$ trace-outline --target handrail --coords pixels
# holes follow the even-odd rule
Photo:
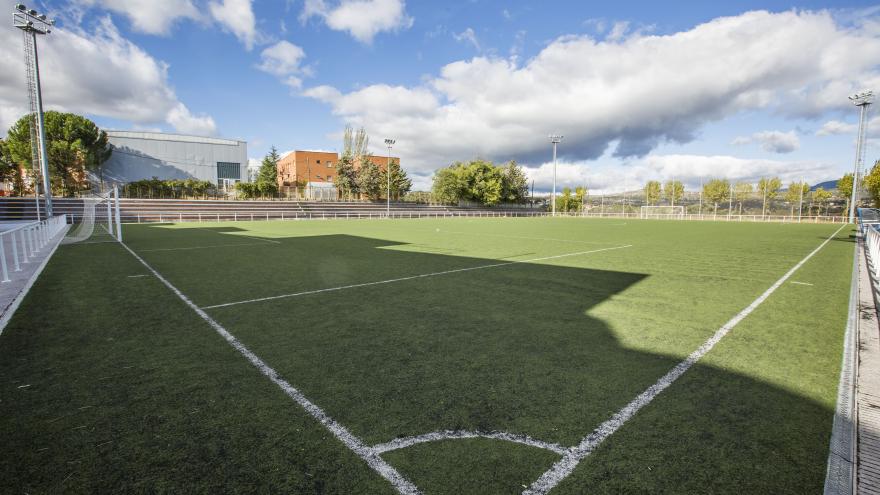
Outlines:
[[[62,214],[40,221],[30,222],[5,231],[0,232],[0,273],[2,277],[0,283],[10,282],[9,269],[11,265],[14,272],[21,272],[23,264],[28,264],[61,232],[67,227],[67,214]],[[10,253],[6,253],[8,244]]]

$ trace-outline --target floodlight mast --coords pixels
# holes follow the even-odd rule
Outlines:
[[[396,142],[396,140],[386,138],[384,142],[388,149],[388,160],[386,166],[387,186],[386,209],[386,217],[390,219],[390,201],[391,169],[391,153],[392,147]]]
[[[32,164],[39,166],[46,203],[46,217],[52,217],[52,204],[44,121],[36,35],[48,35],[55,24],[54,20],[49,20],[45,14],[40,14],[35,10],[29,9],[22,4],[17,4],[13,12],[13,25],[23,31],[25,58],[32,123],[31,128]]]
[[[552,209],[552,216],[556,216],[556,186],[557,164],[557,144],[561,142],[564,136],[561,135],[550,135],[549,137],[550,141],[553,145],[553,185],[551,201]]]
[[[856,157],[854,166],[853,183],[850,202],[849,223],[855,223],[856,205],[858,201],[860,176],[863,165],[865,152],[865,137],[867,125],[867,112],[868,108],[873,102],[873,92],[869,90],[848,97],[851,102],[860,108],[860,113],[857,142]]]

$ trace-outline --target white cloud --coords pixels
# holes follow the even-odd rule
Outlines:
[[[744,145],[758,142],[765,151],[775,153],[789,153],[797,150],[800,146],[800,140],[794,131],[785,132],[777,131],[762,131],[749,136],[741,136],[734,139],[730,144],[737,145]]]
[[[725,178],[735,182],[741,181],[754,183],[762,177],[778,176],[786,183],[804,178],[811,183],[830,179],[829,172],[833,165],[815,161],[790,161],[759,159],[747,159],[724,155],[716,156],[675,154],[663,155],[650,154],[623,167],[608,167],[585,161],[562,161],[557,164],[557,192],[564,187],[574,187],[586,184],[589,190],[597,192],[616,192],[637,190],[650,180],[666,181],[674,178],[684,183],[687,190],[698,190],[702,181],[714,178]],[[534,179],[536,191],[546,192],[552,190],[553,162],[547,162],[538,166],[525,168],[530,181]]]
[[[55,29],[50,36],[40,40],[40,58],[45,108],[108,117],[145,126],[165,123],[181,132],[216,133],[215,124],[209,116],[193,114],[177,97],[169,84],[166,64],[153,58],[142,49],[120,35],[109,17],[99,19],[94,31],[88,32],[73,26]],[[0,45],[10,49],[0,51],[0,132],[5,133],[9,126],[26,112],[27,101],[20,33],[10,25],[0,26]],[[0,8],[13,6],[11,2],[0,2]]]
[[[480,44],[473,29],[469,27],[461,33],[453,34],[454,39],[459,42],[465,42],[470,44],[474,47],[476,51],[481,52]]]
[[[305,22],[313,16],[321,18],[327,26],[334,30],[347,32],[354,38],[363,43],[370,44],[375,36],[381,32],[391,32],[411,28],[414,19],[406,14],[404,0],[339,0],[330,8],[324,0],[306,0],[300,16],[301,22]]]
[[[285,40],[282,40],[268,47],[261,52],[261,62],[258,68],[266,72],[281,77],[302,72],[301,63],[305,56],[304,50],[300,47]]]
[[[128,18],[134,30],[155,35],[169,35],[175,23],[181,20],[187,19],[206,24],[215,22],[234,35],[250,50],[258,40],[259,34],[256,29],[256,21],[252,8],[252,0],[213,0],[207,3],[190,0],[81,0],[80,6],[98,6],[110,11],[121,14]]]
[[[832,120],[824,123],[820,129],[816,133],[817,136],[826,136],[848,134],[856,134],[858,130],[858,124],[854,123],[848,123],[836,120]],[[867,132],[867,136],[871,138],[880,138],[880,117],[868,118]]]
[[[221,1],[211,1],[208,6],[213,18],[227,30],[236,36],[245,46],[249,51],[253,46],[257,39],[256,22],[252,7],[252,0],[223,0]]]
[[[666,35],[647,35],[638,30],[619,40],[597,40],[588,36],[566,36],[555,40],[523,65],[491,56],[450,63],[420,85],[408,87],[370,86],[346,93],[327,87],[304,93],[327,102],[346,121],[366,126],[373,135],[396,137],[401,155],[414,169],[425,172],[452,161],[477,155],[495,159],[513,158],[531,164],[548,148],[545,136],[552,131],[567,135],[560,152],[567,158],[596,159],[610,147],[617,158],[644,156],[663,141],[689,142],[704,125],[747,110],[765,110],[792,117],[809,116],[848,108],[846,96],[863,87],[880,87],[880,31],[869,23],[841,26],[830,12],[790,11],[776,14],[760,11],[713,20],[683,32]],[[376,92],[387,96],[393,91],[395,101],[374,98]],[[844,56],[857,50],[859,58]]]
[[[203,18],[191,0],[82,0],[83,6],[99,5],[108,10],[125,15],[129,20],[135,30],[153,35],[168,35],[174,23],[180,19],[187,19],[198,20]]]

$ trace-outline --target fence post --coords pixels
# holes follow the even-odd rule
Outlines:
[[[18,254],[18,251],[15,237],[16,233],[14,230],[11,234],[11,243],[13,254],[14,265],[15,267],[15,271],[21,271]]]
[[[0,236],[0,260],[2,260],[2,268],[3,282],[9,282],[10,280],[8,274],[8,270],[5,251],[5,248],[2,236]]]

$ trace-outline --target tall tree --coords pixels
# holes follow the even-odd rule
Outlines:
[[[359,191],[358,178],[358,171],[355,169],[353,160],[351,156],[344,153],[337,164],[336,173],[333,180],[336,187],[340,194],[346,195],[349,199],[353,196],[357,195]]]
[[[781,180],[777,177],[771,178],[761,178],[758,183],[757,190],[762,199],[762,216],[765,215],[768,205],[775,199],[782,184]]]
[[[586,186],[579,186],[575,188],[575,200],[577,207],[577,211],[582,211],[585,207],[585,203],[587,196],[588,192]]]
[[[374,201],[380,199],[384,194],[386,187],[386,175],[377,164],[373,163],[366,155],[362,156],[361,165],[358,174],[358,190],[369,199]]]
[[[450,166],[442,168],[436,171],[432,183],[432,193],[435,200],[442,203],[453,203],[463,199],[467,185],[466,179],[464,176],[464,169],[463,164],[457,162]]]
[[[410,191],[412,186],[412,181],[408,178],[406,173],[400,166],[398,160],[391,160],[387,173],[390,173],[390,191],[393,198],[397,198],[398,200]],[[388,180],[388,176],[386,174],[386,180]]]
[[[740,216],[742,213],[742,207],[743,201],[751,196],[753,192],[753,187],[751,183],[745,182],[737,182],[734,186],[734,192],[735,198],[738,203]]]
[[[818,214],[822,214],[822,207],[825,206],[827,215],[827,209],[828,203],[832,196],[831,191],[824,190],[822,187],[818,187],[813,194],[814,198],[814,202],[818,205]]]
[[[877,160],[868,174],[864,178],[864,185],[872,199],[875,207],[880,207],[880,160]]]
[[[503,184],[502,201],[510,203],[524,203],[528,195],[528,180],[522,168],[517,165],[515,161],[511,161],[503,168]]]
[[[278,189],[278,178],[277,165],[280,158],[276,148],[272,146],[269,153],[265,156],[258,171],[256,180],[257,188],[262,195],[267,196],[274,195]]]
[[[809,194],[809,185],[804,182],[791,182],[787,191],[784,197],[785,201],[790,203],[790,216],[793,216],[795,207],[800,207],[802,200]]]
[[[703,189],[703,197],[709,202],[714,204],[714,214],[717,214],[717,209],[719,203],[729,199],[730,189],[730,184],[728,180],[724,179],[712,179],[704,184]]]
[[[98,181],[103,181],[103,165],[110,156],[111,152],[106,132],[102,131],[90,120],[77,114],[47,111],[44,115],[50,178],[53,190],[56,194],[68,194],[87,187],[87,171],[95,174]],[[21,118],[9,129],[6,141],[9,155],[14,163],[32,171],[36,168],[32,162],[30,135],[31,114]]]
[[[684,194],[684,185],[679,181],[670,180],[665,183],[663,187],[663,195],[668,202],[672,205],[679,203]]]
[[[846,199],[846,204],[845,211],[849,212],[849,205],[851,198],[852,194],[853,182],[853,173],[846,173],[842,178],[838,180],[837,184],[838,194]]]
[[[661,186],[660,182],[656,181],[648,181],[644,189],[646,201],[647,205],[655,205],[659,200],[661,196]]]

